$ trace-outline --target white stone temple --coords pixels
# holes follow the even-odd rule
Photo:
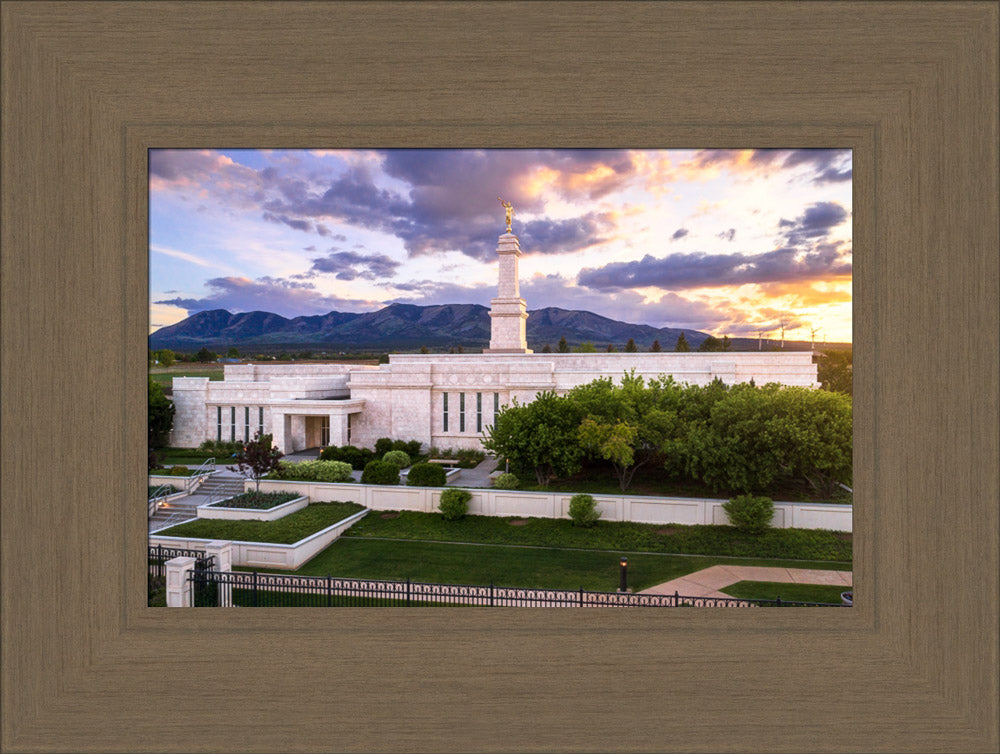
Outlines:
[[[572,388],[601,377],[618,379],[630,369],[648,379],[670,374],[678,382],[705,385],[717,378],[730,385],[753,379],[757,385],[773,382],[791,386],[819,387],[811,352],[533,353],[526,344],[526,303],[519,293],[518,260],[522,253],[517,236],[508,231],[498,238],[499,277],[498,296],[491,301],[491,340],[483,354],[392,354],[387,365],[369,366],[334,364],[257,364],[225,365],[223,381],[186,377],[173,379],[174,425],[169,442],[176,447],[194,447],[206,440],[249,440],[258,429],[273,435],[276,446],[285,453],[332,445],[373,446],[378,437],[411,440],[442,448],[480,448],[480,439],[500,408],[516,399],[521,404],[532,401],[542,390],[564,394]]]

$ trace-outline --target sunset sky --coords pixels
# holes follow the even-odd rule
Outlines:
[[[487,306],[497,287],[496,237],[506,230],[498,195],[514,204],[513,228],[525,253],[520,260],[521,293],[530,310],[549,306],[585,310],[626,322],[694,329],[718,335],[779,337],[782,320],[789,339],[851,341],[852,167],[850,150],[150,150],[150,331],[172,324],[200,310],[269,311],[290,317],[339,311],[368,312],[395,302],[419,304],[475,303]]]

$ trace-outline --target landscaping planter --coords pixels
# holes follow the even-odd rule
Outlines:
[[[198,507],[197,512],[198,518],[237,520],[273,521],[305,508],[309,503],[309,498],[304,495],[293,500],[280,504],[268,509],[261,509],[238,507],[226,507],[220,503],[224,504],[225,500],[212,504],[205,504]]]

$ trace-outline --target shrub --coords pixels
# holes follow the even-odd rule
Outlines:
[[[742,532],[752,534],[760,534],[770,528],[774,510],[772,499],[762,496],[740,495],[723,504],[724,509],[732,525]]]
[[[400,470],[410,465],[410,458],[408,454],[400,450],[390,450],[383,455],[382,460],[385,462],[393,464],[399,470]]]
[[[366,464],[374,459],[374,453],[370,450],[349,445],[340,447],[332,446],[322,449],[320,456],[320,460],[340,461],[350,464],[354,470],[361,470],[365,468]]]
[[[520,484],[518,477],[514,474],[508,472],[500,475],[494,480],[494,487],[498,489],[509,490],[517,489]]]
[[[190,472],[188,467],[183,465],[175,465],[166,471],[170,476],[188,476]]]
[[[374,460],[367,463],[364,468],[361,480],[362,484],[391,485],[399,484],[399,469],[391,463],[384,461]]]
[[[388,452],[394,449],[394,441],[390,438],[380,438],[375,442],[374,449],[375,456],[383,457]]]
[[[407,475],[407,485],[411,486],[432,487],[443,487],[446,483],[446,472],[440,465],[427,463],[417,463],[412,466]]]
[[[575,526],[585,527],[589,527],[594,525],[602,514],[597,510],[594,498],[588,494],[577,494],[571,498],[569,506],[569,514]]]
[[[460,489],[449,489],[442,492],[439,504],[439,508],[444,519],[450,521],[461,519],[468,512],[468,503],[471,498],[471,494],[468,490]]]
[[[421,442],[417,440],[414,440],[406,442],[398,441],[394,446],[394,449],[401,450],[407,453],[412,458],[420,455],[421,449]],[[402,447],[397,447],[395,446],[402,442]]]
[[[207,440],[202,442],[198,449],[201,451],[214,454],[220,456],[230,456],[243,450],[243,443],[236,441]]]

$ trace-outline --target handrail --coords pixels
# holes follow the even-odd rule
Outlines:
[[[201,475],[207,472],[210,474],[215,472],[215,458],[211,457],[202,462],[194,471],[192,475],[188,477],[184,487],[185,492],[190,493],[191,488]]]
[[[162,484],[154,490],[148,499],[148,517],[151,518],[155,513],[161,500],[165,499],[174,493],[169,490],[177,489],[169,484]]]

